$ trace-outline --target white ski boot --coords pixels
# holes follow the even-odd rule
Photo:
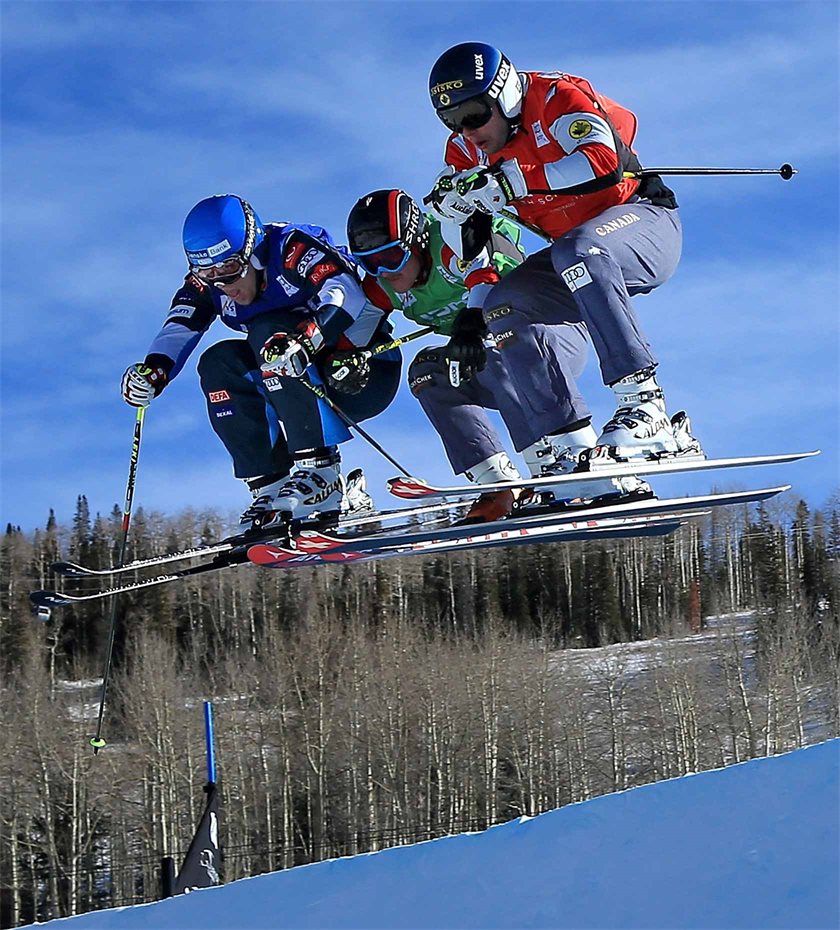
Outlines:
[[[524,496],[524,489],[518,488],[482,494],[472,505],[460,523],[465,524],[491,522],[507,516],[511,513],[517,501]],[[491,456],[465,472],[466,477],[472,482],[479,485],[518,480],[522,477],[506,453],[502,451]]]
[[[590,423],[579,429],[559,434],[545,436],[524,450],[522,454],[531,475],[535,478],[565,475],[575,471],[583,456],[596,444],[598,438]],[[565,482],[553,488],[545,487],[559,498],[583,502],[604,497],[620,497],[632,494],[648,496],[652,493],[648,484],[635,476],[624,476],[616,478],[593,479],[577,482]]]
[[[609,449],[613,460],[652,459],[677,455],[702,455],[700,444],[690,433],[690,421],[682,410],[671,419],[666,412],[664,394],[655,377],[655,369],[649,368],[630,375],[611,385],[619,403],[616,411],[604,427],[595,445]]]
[[[336,521],[341,514],[373,510],[373,501],[366,492],[364,476],[360,468],[352,471],[346,481],[340,470],[340,456],[335,448],[315,449],[295,456],[295,467],[290,475],[258,490],[258,495],[240,519],[240,529],[268,529],[293,521],[310,519],[317,516]]]

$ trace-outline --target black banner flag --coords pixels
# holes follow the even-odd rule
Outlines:
[[[175,883],[174,893],[179,894],[220,884],[221,859],[219,841],[218,794],[216,784],[211,782],[204,787],[208,797],[205,810]]]

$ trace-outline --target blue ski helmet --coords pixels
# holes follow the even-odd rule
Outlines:
[[[234,258],[239,258],[247,265],[254,250],[264,240],[264,231],[261,221],[248,202],[235,195],[229,194],[220,194],[206,198],[195,205],[185,219],[183,230],[183,244],[190,266],[205,267]]]
[[[479,42],[466,42],[452,47],[442,54],[432,68],[429,80],[429,93],[436,112],[460,105],[466,101],[482,96],[489,101],[496,101],[504,117],[510,121],[517,121],[521,112],[523,97],[523,86],[518,73],[509,60],[495,47]]]

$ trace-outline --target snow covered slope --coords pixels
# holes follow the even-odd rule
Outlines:
[[[95,928],[175,930],[229,928],[600,928],[836,928],[840,923],[840,739],[807,749],[614,794],[483,832],[312,865],[241,881],[154,904],[96,913],[50,923],[72,924],[73,930]]]

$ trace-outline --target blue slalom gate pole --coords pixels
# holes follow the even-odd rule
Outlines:
[[[212,784],[216,784],[216,772],[214,742],[213,713],[212,702],[204,701],[205,730],[207,761],[208,783]]]
[[[208,797],[205,809],[178,876],[170,886],[168,874],[162,872],[164,893],[171,887],[171,893],[177,894],[221,884],[221,852],[219,838],[219,818],[215,760],[212,703],[205,700],[204,709],[208,784],[203,788]]]

